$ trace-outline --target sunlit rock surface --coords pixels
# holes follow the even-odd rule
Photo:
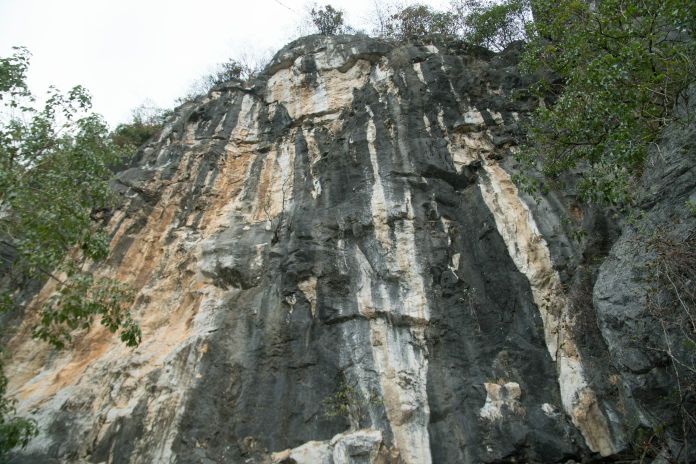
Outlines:
[[[536,201],[520,193],[511,179],[516,170],[512,154],[525,117],[536,104],[527,91],[530,81],[516,70],[517,47],[496,55],[458,43],[435,46],[402,46],[357,36],[310,36],[281,49],[263,75],[252,84],[229,83],[180,108],[159,136],[140,150],[133,167],[119,174],[115,185],[126,201],[112,219],[112,255],[102,272],[130,283],[139,292],[133,310],[143,329],[143,345],[131,351],[99,326],[78,337],[74,349],[56,353],[26,336],[31,317],[11,343],[10,389],[20,399],[19,411],[38,420],[42,432],[13,462],[174,463],[393,463],[565,462],[613,455],[626,447],[639,406],[622,400],[629,392],[596,324],[578,321],[571,289],[584,287],[579,273],[590,256],[605,256],[617,232],[601,214],[578,207],[571,192],[550,194]],[[569,237],[573,220],[596,237],[580,245]]]

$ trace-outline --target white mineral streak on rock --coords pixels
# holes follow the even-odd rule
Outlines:
[[[417,75],[420,81],[424,84],[426,83],[423,73],[421,65],[421,61],[413,64],[413,68]]]
[[[542,404],[541,408],[545,415],[548,417],[554,418],[558,416],[558,414],[554,406],[548,403],[543,403],[545,404]]]
[[[443,76],[451,76],[451,67],[445,64],[444,57],[440,55],[438,55],[440,62],[440,70]],[[455,89],[452,80],[448,78],[447,79],[451,94],[454,96],[455,100],[461,107],[462,103],[461,98],[459,94]]]
[[[406,208],[406,218],[395,222],[395,235],[396,239],[395,248],[396,261],[398,266],[396,274],[401,276],[400,283],[401,297],[400,302],[404,305],[401,313],[422,321],[428,321],[430,316],[423,278],[417,258],[417,252],[415,238],[414,217],[410,191],[406,189],[404,201]]]
[[[559,276],[553,267],[548,246],[539,231],[530,210],[520,196],[508,173],[494,161],[482,159],[485,175],[480,176],[479,185],[483,198],[494,217],[498,231],[502,237],[517,268],[530,282],[533,297],[542,319],[546,343],[550,355],[556,362],[563,407],[583,436],[589,448],[605,456],[615,452],[606,418],[598,406],[596,397],[586,380],[581,359],[572,336],[567,303]]]
[[[427,428],[429,419],[429,410],[426,391],[427,363],[423,352],[424,340],[422,328],[395,328],[382,317],[370,321],[370,326],[375,366],[380,376],[384,405],[394,436],[395,445],[405,463],[412,464],[431,463],[429,436]]]
[[[397,131],[397,127],[405,120],[401,113],[401,97],[398,89],[394,83],[394,74],[393,70],[389,65],[387,59],[382,59],[374,68],[370,76],[370,83],[379,91],[379,101],[388,105],[389,117],[397,124],[388,124],[389,135],[391,139],[396,141],[398,150],[393,152],[392,161],[397,169],[407,172],[411,172],[413,168],[409,154],[408,134],[404,131]],[[399,161],[404,165],[398,166]],[[403,72],[400,77],[403,79]]]
[[[341,61],[328,61],[327,52],[314,54],[315,62],[322,64],[318,67],[321,72],[312,74],[316,79],[315,83],[308,81],[309,75],[301,71],[301,65],[302,57],[298,57],[291,67],[285,69],[281,69],[269,78],[266,96],[266,103],[276,102],[283,105],[291,118],[296,119],[312,115],[318,115],[337,112],[351,104],[353,99],[353,90],[364,86],[370,71],[370,62],[365,60],[358,60],[347,70],[343,72],[338,69],[327,66],[340,66]]]
[[[485,123],[483,117],[479,111],[473,109],[463,114],[461,119],[464,124],[475,127],[484,125]]]
[[[444,116],[442,108],[438,109],[438,124],[442,132],[446,135],[447,147],[450,154],[451,154],[454,166],[457,172],[461,173],[463,167],[468,165],[478,160],[482,152],[490,152],[493,148],[493,146],[483,132],[468,133],[465,135],[458,133],[450,134],[444,122]]]
[[[447,243],[448,247],[452,245],[452,240],[450,234],[451,225],[452,221],[443,216],[440,216],[440,221],[443,227],[444,232],[447,237]]]
[[[451,259],[451,263],[449,267],[455,274],[456,276],[456,272],[459,268],[460,258],[460,253],[454,253]]]
[[[488,128],[487,123],[482,113],[476,109],[470,109],[464,113],[457,123],[457,129],[466,132],[485,132]],[[494,123],[499,125],[504,123],[504,121],[501,113],[492,110],[488,110],[487,113]]]
[[[369,79],[371,84],[378,90],[380,94],[379,98],[380,102],[384,102],[384,98],[395,98],[398,103],[401,102],[399,93],[393,81],[393,69],[386,58],[382,58],[376,66],[373,66]]]
[[[438,124],[441,130],[446,134],[447,132],[447,128],[444,122],[444,113],[441,107],[438,110],[438,117],[437,115]]]
[[[316,198],[321,195],[322,191],[322,187],[319,179],[315,178],[312,183],[313,187],[311,194],[313,198],[317,199]]]
[[[322,189],[320,181],[316,176],[315,169],[315,165],[321,157],[314,133],[314,128],[310,129],[303,129],[303,134],[307,145],[309,158],[309,171],[312,181],[312,190],[311,194],[314,199],[321,195]]]
[[[231,141],[239,143],[254,143],[258,142],[259,131],[258,118],[258,105],[255,98],[248,94],[244,94],[238,118],[237,124],[229,137]],[[216,135],[222,130],[226,117],[231,113],[227,112],[216,129],[215,133]]]
[[[487,393],[486,401],[479,413],[481,418],[491,421],[502,419],[505,413],[520,414],[524,414],[524,409],[519,402],[521,395],[521,389],[518,383],[512,382],[502,383],[483,383]]]
[[[428,135],[432,136],[432,131],[430,122],[426,114],[423,114],[423,120],[424,126],[428,134]]]
[[[394,76],[393,69],[386,58],[382,58],[376,66],[373,66],[369,79],[370,82],[379,93],[379,100],[381,103],[388,104],[391,111],[393,111],[393,117],[396,122],[401,120],[400,108],[401,106],[401,97],[398,89],[394,83],[393,78]],[[400,150],[406,150],[403,146],[404,134],[396,134],[396,124],[390,124],[388,127],[390,138],[398,141]],[[401,151],[405,155],[407,151]],[[405,159],[406,155],[400,158]]]
[[[182,346],[181,356],[174,356],[181,359],[171,363],[163,369],[163,373],[158,379],[155,387],[159,394],[144,391],[140,394],[149,396],[147,412],[143,425],[143,436],[148,437],[147,443],[141,441],[136,448],[135,456],[140,455],[153,462],[174,462],[176,457],[173,451],[173,443],[179,433],[179,424],[186,409],[185,406],[195,383],[201,377],[196,368],[207,348],[202,336],[192,343]],[[131,411],[119,411],[118,416],[127,418]],[[156,451],[152,449],[154,444]],[[133,462],[139,462],[136,458]]]
[[[429,418],[426,388],[427,364],[423,350],[424,340],[422,327],[394,327],[384,318],[388,314],[401,315],[400,308],[401,301],[393,301],[388,294],[385,283],[377,280],[365,256],[356,248],[355,255],[360,270],[357,300],[359,312],[369,319],[372,358],[379,377],[383,403],[394,437],[394,443],[405,463],[416,464],[431,462],[427,427]],[[361,386],[362,396],[369,398],[370,392],[365,386]]]
[[[387,212],[385,195],[378,164],[376,146],[375,148],[376,132],[375,125],[371,117],[368,123],[367,130],[367,139],[373,176],[373,183],[371,199],[371,208],[373,224],[376,238],[386,250],[390,247],[391,241],[389,237],[390,229],[387,223]]]
[[[395,445],[406,464],[426,464],[431,462],[429,438],[428,434],[429,412],[426,389],[427,375],[427,360],[425,356],[424,327],[429,317],[429,313],[424,284],[417,258],[415,239],[414,218],[409,190],[405,194],[405,215],[394,221],[394,240],[391,239],[387,215],[389,211],[397,209],[397,205],[391,205],[385,197],[379,173],[378,157],[374,141],[376,136],[374,123],[371,118],[367,127],[368,146],[375,182],[372,193],[372,215],[375,234],[383,248],[390,274],[397,277],[399,282],[399,297],[393,300],[384,281],[376,280],[366,259],[356,247],[356,258],[360,264],[360,280],[358,296],[358,310],[369,320],[372,355],[380,380],[385,410],[393,432]],[[410,318],[411,324],[405,327],[396,327],[387,320],[388,315]]]
[[[519,197],[515,186],[505,171],[496,162],[484,162],[485,176],[481,176],[479,184],[483,198],[494,217],[498,229],[518,270],[527,277],[530,283],[534,300],[538,307],[543,321],[547,348],[553,359],[557,359],[561,324],[561,317],[565,301],[560,280],[552,265],[548,248],[538,229],[530,211],[527,206]]]
[[[233,138],[225,147],[224,156],[221,161],[220,172],[210,190],[210,195],[216,199],[218,203],[215,208],[209,208],[209,214],[215,214],[210,220],[209,226],[211,230],[218,230],[229,226],[231,218],[243,208],[240,200],[250,179],[249,172],[253,164],[251,160],[258,156],[255,144],[241,142],[250,142],[256,139],[258,131],[259,105],[252,105],[248,115],[240,116],[238,123],[242,125],[242,129],[235,128],[232,133],[237,134],[237,138]],[[251,215],[247,215],[247,220],[251,223]]]
[[[160,188],[161,197],[132,243],[118,268],[101,270],[104,274],[120,279],[140,292],[133,311],[143,332],[143,342],[136,350],[130,350],[98,324],[77,339],[74,349],[48,358],[50,351],[27,335],[30,325],[20,327],[17,337],[10,342],[15,355],[5,370],[10,378],[10,393],[19,399],[18,409],[23,415],[38,410],[36,418],[43,424],[52,424],[67,409],[75,412],[72,432],[84,438],[85,454],[90,445],[115,432],[121,421],[132,416],[136,407],[142,410],[143,436],[136,437],[131,462],[172,462],[176,459],[172,445],[191,393],[202,375],[198,370],[201,358],[207,350],[206,339],[214,328],[224,305],[221,290],[209,284],[201,271],[201,251],[205,242],[221,228],[230,226],[246,184],[250,183],[248,169],[257,153],[253,144],[257,129],[258,110],[251,100],[244,101],[249,114],[241,115],[239,124],[220,161],[220,174],[209,182],[208,205],[196,231],[176,222],[176,213],[185,190],[181,187],[192,171],[198,170],[201,158],[193,149],[182,159],[172,181],[164,183],[156,179],[150,188]],[[57,445],[52,438],[43,433],[30,443],[27,452],[41,453]],[[119,212],[113,223],[120,225],[114,232],[113,245],[126,234],[133,220]],[[282,153],[278,164],[285,169],[274,184],[282,184],[293,158],[293,153]],[[195,124],[187,130],[189,144],[194,142]],[[49,284],[41,291],[40,299],[51,293],[53,287]]]
[[[289,134],[287,139],[277,149],[273,149],[266,154],[256,189],[255,201],[251,209],[251,213],[246,219],[250,222],[256,222],[267,221],[269,231],[272,226],[271,222],[280,215],[285,213],[290,209],[293,199],[293,193],[295,152],[294,138],[297,132],[293,131]]]

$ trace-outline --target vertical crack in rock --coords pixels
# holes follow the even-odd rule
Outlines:
[[[534,299],[542,319],[547,347],[551,356],[557,363],[558,380],[564,409],[581,432],[589,448],[605,456],[613,454],[616,450],[611,438],[607,420],[598,403],[595,393],[587,383],[581,359],[570,330],[571,318],[558,273],[553,267],[548,246],[539,231],[530,210],[518,194],[517,189],[510,177],[496,162],[483,159],[483,166],[486,176],[480,176],[479,187],[483,197],[495,220],[497,229],[505,242],[511,257],[519,270],[529,281]]]

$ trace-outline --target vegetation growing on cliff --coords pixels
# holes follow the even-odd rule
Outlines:
[[[654,457],[661,448],[667,448],[667,433],[677,430],[679,438],[683,437],[681,452],[686,457],[694,446],[686,440],[696,432],[696,402],[694,398],[696,390],[696,288],[693,284],[696,280],[696,231],[685,237],[679,237],[664,228],[656,228],[647,239],[643,238],[641,243],[652,258],[645,265],[645,279],[648,286],[646,301],[648,315],[659,329],[660,344],[647,346],[655,355],[664,359],[670,364],[676,380],[671,398],[680,423],[663,423],[652,435],[636,441],[643,456]],[[678,456],[674,462],[680,462]]]
[[[674,107],[684,101],[694,80],[696,6],[679,0],[631,2],[612,0],[596,3],[567,0],[508,0],[500,3],[454,2],[452,11],[437,11],[425,5],[410,6],[387,16],[382,23],[382,34],[394,40],[430,41],[434,37],[460,37],[498,52],[519,38],[529,41],[524,66],[547,76],[535,91],[543,103],[530,123],[531,133],[522,157],[553,181],[578,168],[581,174],[580,193],[587,201],[615,205],[629,205],[648,152],[668,123],[691,123],[675,116]],[[126,312],[131,296],[127,288],[115,281],[94,277],[89,271],[93,263],[105,259],[109,242],[102,229],[111,211],[112,201],[105,182],[111,173],[109,167],[120,159],[117,149],[141,144],[157,131],[161,121],[135,116],[133,123],[121,125],[111,137],[99,117],[89,114],[89,95],[79,86],[65,95],[53,90],[44,108],[36,110],[23,78],[29,55],[21,49],[13,57],[0,60],[0,97],[7,108],[0,127],[0,233],[6,289],[3,300],[7,308],[24,306],[27,295],[21,291],[26,282],[48,280],[56,291],[43,302],[41,322],[33,334],[59,347],[69,342],[71,330],[88,327],[95,315],[129,345],[137,343],[141,334]],[[694,276],[687,264],[674,269],[675,255],[656,246],[656,254],[668,257],[656,263],[656,281],[662,279],[660,289],[675,286],[671,309],[681,310],[686,295],[691,309],[694,295],[688,292]],[[4,398],[6,379],[0,374],[0,451],[25,444],[35,429],[32,423],[15,417],[11,402]],[[234,80],[246,80],[254,74],[232,59],[204,78],[205,89]],[[322,34],[338,34],[344,27],[342,12],[329,6],[312,11],[316,26]],[[330,414],[355,416],[355,391],[343,386],[326,404]],[[685,309],[675,325],[692,330],[691,314]],[[655,314],[663,310],[664,295],[656,293]],[[687,257],[693,265],[693,240]]]
[[[149,103],[143,103],[132,111],[132,117],[130,121],[126,123],[119,124],[111,134],[111,138],[115,146],[122,150],[134,150],[160,131],[165,121],[173,113],[169,110],[165,110]]]
[[[598,2],[533,0],[531,4],[536,20],[528,24],[529,43],[525,58],[526,69],[545,72],[548,77],[540,82],[536,92],[545,103],[536,112],[531,123],[526,158],[530,162],[538,165],[546,178],[555,179],[576,168],[581,168],[579,191],[585,200],[603,204],[626,205],[633,203],[637,179],[641,175],[649,148],[657,141],[663,127],[673,122],[688,124],[692,121],[677,118],[674,109],[679,102],[688,98],[687,90],[696,79],[696,3],[679,0],[648,0],[639,2],[616,0]]]
[[[263,69],[271,58],[267,55],[261,55],[255,56],[247,55],[243,55],[236,58],[230,58],[224,62],[216,64],[211,71],[203,75],[191,84],[185,95],[177,100],[179,104],[193,100],[198,96],[206,94],[214,87],[220,85],[228,83],[247,83],[256,77]],[[171,112],[160,109],[160,115],[159,120],[163,122],[162,118],[167,116]]]
[[[311,20],[314,25],[320,34],[327,35],[334,35],[343,32],[345,28],[344,16],[344,12],[328,4],[323,7],[312,8],[310,12]]]
[[[85,89],[78,85],[65,94],[52,87],[43,106],[38,108],[25,82],[30,55],[26,49],[17,48],[12,56],[0,59],[0,200],[1,311],[23,311],[33,294],[27,288],[33,283],[47,282],[52,292],[39,306],[40,316],[33,335],[61,349],[70,340],[72,331],[89,327],[96,316],[112,332],[119,331],[121,339],[131,347],[140,342],[140,330],[127,312],[132,296],[124,285],[114,280],[95,277],[92,273],[93,264],[105,259],[109,250],[109,239],[104,229],[115,203],[106,181],[112,176],[111,166],[122,160],[122,155],[110,138],[108,128],[99,116],[90,112],[91,100]],[[4,397],[6,381],[0,372],[0,454],[17,445],[24,445],[34,431],[33,423],[13,417],[12,403]]]
[[[526,40],[522,68],[540,79],[533,91],[541,104],[527,123],[527,139],[521,141],[520,159],[542,176],[519,176],[518,180],[530,191],[571,178],[577,182],[578,193],[585,202],[627,210],[637,206],[649,154],[659,155],[660,143],[666,128],[682,130],[694,124],[693,105],[696,77],[696,3],[682,0],[609,0],[598,2],[579,0],[506,0],[495,2],[463,0],[452,2],[457,14],[447,24],[457,23],[456,35],[474,44],[499,52],[515,40]],[[694,339],[694,316],[696,309],[693,287],[696,258],[693,231],[686,239],[671,237],[662,230],[654,235],[644,234],[639,240],[654,257],[647,269],[646,314],[660,331],[660,343],[646,347],[665,359],[676,379],[674,387],[674,410],[678,412],[680,423],[656,422],[657,426],[646,439],[635,438],[641,463],[646,458],[665,458],[666,449],[674,450],[674,463],[689,452],[688,438],[696,431],[696,415],[693,398],[696,391],[696,345]],[[413,35],[393,34],[394,28],[386,27],[388,37],[426,43],[432,38],[427,26],[436,16],[426,7],[419,7]],[[389,18],[396,21],[408,11],[404,10]]]
[[[641,176],[648,151],[659,138],[662,128],[671,123],[690,124],[693,119],[675,116],[674,106],[685,103],[688,88],[696,79],[696,3],[682,0],[645,0],[641,1],[611,0],[599,2],[576,0],[453,0],[448,10],[440,11],[421,3],[400,8],[389,2],[378,2],[373,20],[375,33],[391,40],[431,43],[437,38],[458,38],[499,52],[516,40],[527,41],[522,68],[543,77],[534,90],[542,103],[528,124],[528,138],[521,158],[542,173],[543,183],[555,182],[571,171],[579,171],[579,194],[585,201],[624,207],[634,203],[637,179]],[[521,178],[530,190],[540,183],[529,178]]]
[[[436,36],[450,38],[456,36],[457,24],[455,13],[448,11],[437,11],[426,5],[411,5],[389,16],[385,23],[385,36],[391,38],[402,41],[419,41],[430,42]]]
[[[4,457],[8,451],[18,447],[25,447],[29,442],[37,433],[37,427],[34,421],[19,417],[15,414],[14,405],[14,401],[6,397],[7,379],[3,373],[2,368],[2,361],[0,358],[0,464],[5,462]]]
[[[453,8],[458,14],[462,29],[464,39],[474,44],[485,47],[494,51],[501,51],[513,42],[526,39],[526,26],[532,19],[530,2],[526,0],[507,0],[500,2],[485,2],[478,0],[460,0],[453,2]]]
[[[337,389],[334,394],[323,399],[322,403],[326,417],[342,417],[348,421],[351,430],[358,430],[370,416],[370,407],[384,407],[382,397],[376,392],[370,392],[369,397],[366,399],[356,386],[349,384],[344,380],[339,384]]]

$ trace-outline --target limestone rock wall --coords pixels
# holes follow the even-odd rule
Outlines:
[[[254,84],[229,83],[180,108],[158,137],[141,150],[133,167],[119,174],[116,187],[126,200],[112,220],[112,254],[102,272],[125,280],[139,292],[133,310],[143,329],[143,345],[131,351],[99,327],[79,336],[74,349],[58,353],[27,339],[24,326],[12,342],[11,390],[20,400],[19,411],[37,418],[42,432],[13,462],[204,463],[397,463],[562,462],[611,456],[627,447],[629,428],[623,418],[631,412],[610,387],[623,381],[614,367],[597,325],[579,333],[568,288],[580,285],[577,274],[588,249],[569,238],[568,211],[609,244],[613,231],[601,214],[575,206],[571,194],[553,193],[536,202],[519,192],[510,178],[516,169],[511,155],[524,118],[536,103],[527,92],[529,81],[516,70],[516,47],[497,55],[456,43],[438,46],[401,46],[357,36],[310,36],[284,47]]]

